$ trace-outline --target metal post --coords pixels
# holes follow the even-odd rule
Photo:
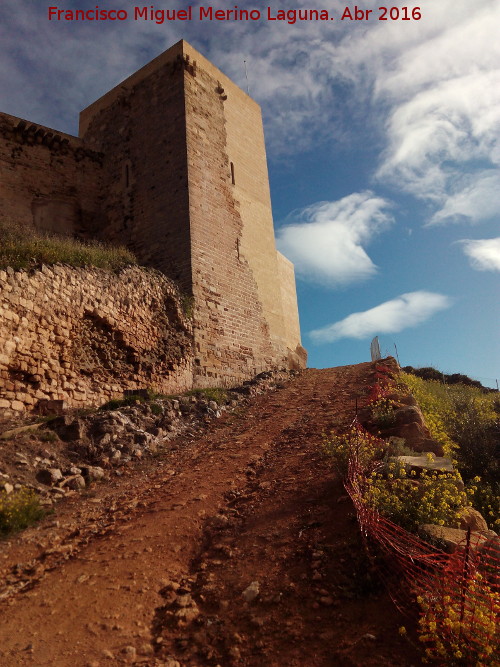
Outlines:
[[[246,60],[244,60],[244,64],[245,74],[247,89],[247,94],[250,95],[249,84],[248,79],[247,64]]]

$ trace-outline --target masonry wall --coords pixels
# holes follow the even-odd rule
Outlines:
[[[197,385],[234,384],[264,369],[289,365],[289,359],[273,230],[263,134],[259,107],[186,43],[180,42],[83,111],[80,120],[80,135],[91,148],[104,154],[104,190],[107,194],[106,224],[99,233],[107,241],[124,243],[135,252],[141,263],[157,267],[178,282],[194,298],[195,381]],[[233,167],[240,170],[240,185],[233,184],[232,159]],[[224,86],[231,89],[230,98],[221,88],[219,78],[224,78]],[[233,111],[228,117],[228,104],[232,105]]]
[[[279,252],[276,253],[278,266],[279,282],[281,297],[280,301],[283,309],[284,323],[284,332],[287,348],[289,352],[288,367],[297,369],[306,367],[307,357],[307,353],[300,343],[300,330],[295,278],[294,266],[292,262]]]
[[[4,114],[0,114],[0,221],[9,225],[15,225],[68,235],[81,232],[85,228],[99,225],[99,180],[102,173],[101,156],[84,145],[80,139]]]
[[[189,389],[192,385],[192,327],[182,310],[178,292],[172,283],[159,273],[131,267],[117,274],[98,269],[74,269],[63,266],[53,266],[31,273],[10,270],[0,272],[0,412],[6,414],[35,409],[47,401],[63,400],[70,406],[99,405],[113,397],[122,396],[124,390],[149,387],[166,394]]]
[[[228,154],[224,94],[219,91],[217,81],[198,65],[196,78],[185,73],[185,93],[193,281],[195,308],[195,340],[197,365],[195,379],[197,385],[233,383],[247,378],[264,369],[285,364],[285,358],[272,347],[268,322],[265,318],[254,274],[242,251],[243,222],[232,184]]]
[[[155,267],[178,284],[194,314],[185,364],[167,354],[165,362],[146,363],[141,351],[162,346],[147,334],[140,321],[149,322],[154,333],[156,324],[150,316],[149,280],[128,285],[138,292],[131,295],[139,320],[133,324],[133,308],[121,312],[122,279],[97,273],[70,279],[67,294],[60,268],[35,274],[8,274],[3,291],[6,306],[0,315],[0,332],[10,351],[1,356],[0,383],[7,387],[2,406],[15,410],[39,400],[64,399],[76,405],[109,397],[130,383],[190,386],[225,385],[233,385],[271,367],[305,367],[305,352],[301,346],[292,266],[276,254],[262,122],[259,106],[189,45],[181,41],[81,112],[79,139],[0,114],[0,220],[64,234],[95,238],[129,247],[143,266]],[[95,344],[113,341],[118,368],[95,364],[89,372],[75,357],[67,358],[75,337],[89,330]],[[129,332],[138,326],[137,361]],[[21,284],[34,296],[39,289],[43,302],[22,294]],[[99,303],[106,303],[105,318],[88,314],[101,311]],[[45,344],[50,353],[44,367],[42,357]],[[175,330],[164,324],[170,340]],[[48,284],[53,277],[55,281],[52,293]],[[117,321],[124,316],[123,332]],[[71,298],[78,305],[70,309]],[[155,311],[162,322],[161,309]]]
[[[109,242],[127,245],[136,255],[141,264],[159,269],[178,283],[186,293],[191,293],[191,257],[184,96],[184,67],[179,48],[173,47],[164,56],[156,69],[146,65],[144,77],[135,74],[83,111],[80,118],[80,133],[87,146],[104,154],[102,189],[105,196],[103,213],[106,221],[99,229],[89,230],[91,234]]]
[[[239,259],[250,267],[273,351],[274,364],[285,363],[281,360],[292,358],[294,367],[305,367],[306,352],[300,345],[300,333],[295,289],[293,272],[285,275],[281,269],[275,243],[265,144],[260,106],[211,63],[184,41],[183,46],[185,55],[192,61],[196,60],[198,72],[197,83],[207,80],[206,86],[213,92],[218,89],[222,113],[208,115],[204,128],[209,138],[213,138],[215,127],[222,126],[225,134],[224,154],[220,155],[219,184],[230,184],[230,196],[242,223],[237,243]],[[286,291],[287,304],[285,313],[282,300],[283,292],[279,282],[283,276],[287,282]],[[200,105],[193,107],[193,113],[199,112]],[[191,186],[197,183],[193,180]]]

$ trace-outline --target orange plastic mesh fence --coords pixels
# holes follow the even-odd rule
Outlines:
[[[419,607],[421,639],[429,643],[428,653],[438,658],[451,652],[458,657],[464,657],[464,646],[470,656],[475,656],[473,665],[500,665],[500,657],[497,652],[500,641],[499,623],[500,617],[500,538],[470,531],[454,553],[449,554],[383,517],[368,501],[368,479],[372,471],[361,465],[358,455],[360,438],[364,435],[364,428],[355,420],[351,432],[349,467],[345,485],[355,507],[360,528],[375,566],[383,578],[396,605],[404,612],[413,613]]]

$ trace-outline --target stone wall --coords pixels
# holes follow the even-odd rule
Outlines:
[[[297,305],[294,299],[293,272],[281,270],[275,246],[262,121],[259,106],[188,44],[181,41],[84,110],[80,118],[80,133],[86,144],[103,155],[107,221],[98,234],[107,241],[124,243],[135,252],[141,264],[155,266],[177,281],[185,292],[194,296],[195,385],[231,385],[269,368],[305,366],[305,353],[300,346]],[[292,310],[285,315],[282,302],[284,290]],[[279,279],[286,274],[287,286],[282,290]]]
[[[8,274],[4,291],[6,323],[0,314],[0,330],[9,351],[1,357],[0,376],[8,384],[3,405],[13,410],[40,400],[65,399],[76,405],[109,397],[129,383],[180,386],[189,375],[194,386],[232,386],[266,369],[305,367],[305,351],[301,348],[293,267],[276,253],[261,112],[257,104],[186,42],[182,40],[81,112],[79,139],[0,113],[0,222],[30,226],[41,230],[125,245],[135,253],[141,266],[153,267],[175,281],[193,306],[192,345],[183,366],[176,356],[177,368],[135,361],[134,340],[127,332],[139,326],[138,353],[161,345],[140,321],[133,323],[132,311],[113,315],[123,287],[120,277],[99,273],[88,282],[83,274],[64,285],[59,268],[35,274]],[[151,312],[148,280],[135,286],[139,295],[144,294],[144,322]],[[81,345],[102,350],[91,354],[88,363],[76,356],[75,335]],[[91,316],[97,297],[109,307],[109,317]],[[24,284],[35,295],[45,295],[42,303],[21,293]],[[42,367],[44,345],[48,340],[51,357]],[[103,351],[112,346],[114,366]],[[182,322],[178,335],[188,335]],[[69,300],[79,305],[69,312]],[[96,293],[93,282],[102,287]],[[169,337],[175,335],[168,324]]]
[[[289,359],[288,368],[293,369],[298,369],[306,367],[307,357],[307,353],[300,343],[301,338],[299,320],[294,267],[293,263],[283,255],[277,251],[277,257],[279,277],[279,283],[281,294],[281,302],[283,311],[284,325],[284,332],[286,344],[289,351]]]
[[[265,315],[254,272],[244,253],[242,240],[244,227],[241,202],[237,198],[231,175],[226,117],[226,90],[222,91],[217,80],[197,62],[197,74],[195,78],[187,72],[185,76],[185,93],[191,236],[195,314],[195,338],[196,354],[195,381],[200,386],[237,383],[267,369],[286,366],[286,354],[271,342],[270,324]]]
[[[136,254],[140,264],[154,267],[177,282],[185,292],[191,293],[191,258],[187,168],[186,163],[185,113],[183,89],[184,71],[173,53],[172,57],[144,78],[134,75],[83,111],[80,120],[80,132],[86,144],[103,155],[103,211],[106,222],[98,229],[89,230],[90,234],[108,242],[124,244]]]
[[[186,390],[192,386],[192,325],[183,313],[178,291],[170,281],[157,272],[130,267],[117,274],[99,269],[75,269],[64,266],[53,266],[31,273],[10,270],[0,272],[0,411],[5,414],[35,409],[46,401],[63,400],[70,406],[98,405],[113,397],[121,396],[124,390],[149,387],[161,393],[172,393]]]
[[[99,226],[99,182],[102,171],[102,156],[91,150],[78,138],[4,114],[0,114],[0,222],[65,235],[79,234],[85,228]]]
[[[290,348],[293,352],[300,343],[296,298],[291,313],[287,313],[287,318],[297,317],[294,340],[287,334],[280,282],[281,276],[275,242],[264,133],[260,106],[211,63],[197,52],[188,44],[184,43],[184,51],[192,61],[196,58],[198,74],[196,84],[204,83],[213,98],[218,89],[221,103],[219,115],[209,113],[207,122],[208,136],[213,137],[215,127],[220,127],[225,134],[224,159],[219,169],[219,181],[229,183],[232,205],[237,211],[242,223],[238,252],[241,259],[248,263],[257,288],[258,297],[268,329],[268,333],[276,358],[287,357]],[[195,107],[205,108],[200,97]]]

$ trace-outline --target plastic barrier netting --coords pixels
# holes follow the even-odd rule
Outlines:
[[[499,666],[500,662],[499,648],[500,640],[499,624],[500,616],[500,538],[493,533],[469,532],[453,553],[448,553],[383,517],[370,502],[369,478],[374,468],[360,462],[360,441],[365,431],[355,419],[350,432],[348,474],[344,483],[356,510],[358,522],[372,560],[387,586],[393,600],[401,611],[412,614],[419,613],[420,639],[427,644],[427,655],[447,664],[451,655],[456,662],[452,664]]]

